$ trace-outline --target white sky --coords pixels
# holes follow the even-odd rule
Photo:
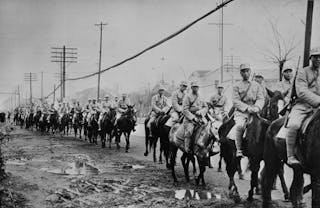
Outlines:
[[[59,82],[54,73],[60,73],[59,64],[50,62],[50,47],[60,47],[64,45],[78,48],[78,63],[70,65],[67,69],[68,77],[75,77],[93,72],[98,70],[99,28],[93,25],[102,21],[109,24],[104,27],[103,38],[102,69],[110,66],[156,42],[212,9],[221,0],[69,0],[0,0],[0,92],[12,92],[19,84],[23,84],[22,95],[30,94],[27,83],[23,81],[24,73],[29,72],[39,73],[44,70],[45,95],[52,91],[53,84]],[[184,79],[182,68],[188,76],[193,70],[205,70],[219,68],[219,30],[217,26],[209,25],[210,22],[218,22],[220,18],[219,12],[210,16],[179,36],[167,42],[159,47],[120,67],[105,73],[101,76],[103,86],[113,86],[119,83],[120,89],[128,91],[146,87],[148,82],[153,83],[160,79],[162,73],[167,81]],[[235,0],[224,9],[224,22],[234,24],[225,27],[224,46],[225,56],[233,54],[240,57],[242,62],[248,62],[255,68],[273,69],[275,66],[267,62],[261,52],[270,47],[271,31],[268,19],[276,21],[285,39],[289,39],[295,36],[297,41],[301,42],[300,46],[295,52],[295,58],[292,63],[296,65],[298,56],[302,54],[304,34],[304,24],[300,21],[305,21],[307,0]],[[313,21],[312,46],[320,46],[320,2],[316,1],[315,4]],[[97,77],[73,82],[67,82],[67,95],[88,87],[96,87]],[[38,74],[38,80],[34,85],[34,97],[40,97],[40,74]],[[0,103],[10,96],[0,94]]]

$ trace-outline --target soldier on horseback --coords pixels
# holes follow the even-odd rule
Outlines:
[[[220,121],[222,121],[225,114],[225,110],[227,103],[227,99],[225,95],[223,93],[224,88],[222,85],[218,85],[217,90],[218,90],[217,94],[211,97],[210,100],[211,106],[213,107],[212,111],[211,115],[212,114],[214,118]]]
[[[96,99],[92,99],[92,103],[91,103],[88,105],[89,107],[87,118],[87,121],[90,126],[90,121],[92,120],[94,115],[97,113],[98,107],[97,102],[96,104]]]
[[[182,115],[182,106],[183,100],[185,96],[185,90],[186,90],[188,85],[186,81],[181,81],[180,86],[180,88],[173,92],[172,97],[171,95],[172,104],[172,108],[170,113],[170,117],[168,121],[164,124],[170,127],[171,127],[176,123],[178,122]]]
[[[117,113],[115,121],[115,125],[116,125],[119,118],[127,111],[129,105],[130,107],[131,103],[129,99],[128,97],[127,99],[127,94],[125,93],[123,93],[121,99],[118,101],[117,106]],[[134,125],[135,123],[134,127],[136,124],[136,118],[134,115],[133,120],[134,118]],[[133,128],[133,131],[135,131],[135,128]]]
[[[101,122],[106,113],[108,113],[112,107],[113,109],[114,107],[113,101],[109,100],[109,95],[106,95],[104,100],[101,104],[101,109],[100,107],[101,112],[99,116],[98,123],[99,129],[97,130],[101,131]]]
[[[67,102],[63,102],[61,106],[60,106],[58,110],[59,114],[59,123],[61,123],[61,120],[63,116],[67,113],[68,113],[68,109],[66,103]]]
[[[169,106],[168,105],[167,100],[168,100],[166,96],[164,94],[165,89],[164,88],[162,85],[160,85],[158,90],[158,94],[154,95],[151,100],[151,104],[152,110],[150,113],[149,120],[147,124],[147,128],[149,129],[149,137],[153,137],[151,125],[156,119],[159,116],[164,113],[166,113],[167,109],[165,107]]]
[[[287,160],[288,165],[299,165],[300,161],[296,158],[295,153],[296,139],[298,132],[301,127],[303,123],[309,116],[313,115],[314,110],[320,106],[320,88],[318,79],[319,75],[320,59],[320,48],[317,48],[310,51],[311,65],[298,70],[295,81],[295,89],[297,98],[293,104],[291,111],[288,116],[286,136]]]
[[[283,98],[283,101],[280,108],[278,109],[282,110],[282,108],[288,104],[289,104],[290,98],[290,91],[292,87],[292,76],[293,78],[292,71],[294,71],[290,68],[285,68],[282,73],[283,77],[283,80],[278,83],[277,84],[275,89],[279,90],[282,94]]]
[[[75,120],[77,115],[78,114],[82,113],[82,108],[79,101],[76,101],[76,103],[74,107],[73,108],[74,112],[72,122],[74,123]]]
[[[240,73],[242,77],[242,81],[236,83],[233,89],[233,106],[235,107],[234,118],[235,124],[229,132],[227,137],[230,139],[235,140],[236,148],[237,149],[236,156],[239,157],[243,157],[242,148],[242,140],[243,134],[245,130],[247,122],[251,114],[259,113],[262,109],[264,105],[265,99],[263,94],[263,90],[260,84],[254,81],[249,80],[251,70],[249,64],[240,64]]]
[[[208,111],[208,107],[206,103],[201,100],[200,100],[198,91],[199,89],[199,85],[195,81],[191,83],[191,93],[187,94],[184,99],[183,102],[183,112],[182,110],[184,117],[183,123],[184,131],[184,135],[185,149],[186,153],[187,153],[191,154],[193,149],[192,146],[194,142],[192,141],[192,137],[194,129],[196,125],[206,121],[204,117]]]

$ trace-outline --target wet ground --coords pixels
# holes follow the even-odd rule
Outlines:
[[[93,145],[77,138],[46,135],[34,132],[18,129],[13,133],[13,138],[4,148],[4,153],[6,160],[6,170],[9,176],[1,187],[3,191],[1,195],[7,207],[35,207],[39,208],[48,207],[62,208],[73,207],[175,207],[261,207],[261,201],[259,196],[251,203],[247,202],[245,197],[249,187],[248,174],[245,175],[245,180],[237,180],[242,197],[242,201],[236,205],[228,196],[227,187],[228,181],[225,172],[220,173],[216,171],[216,167],[206,171],[207,187],[196,186],[191,175],[191,183],[186,183],[181,165],[177,163],[177,175],[180,183],[174,184],[170,172],[165,169],[164,164],[153,164],[151,156],[144,157],[144,141],[142,129],[140,126],[137,132],[131,138],[131,147],[129,153],[125,153],[123,139],[121,149],[117,150],[114,143],[111,149],[107,148],[103,149],[99,146]],[[272,194],[277,199],[273,207],[290,207],[290,203],[282,201],[282,192],[278,190]],[[215,166],[218,158],[213,158]]]

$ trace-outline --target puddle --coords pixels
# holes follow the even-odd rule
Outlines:
[[[192,200],[203,200],[212,199],[216,199],[220,200],[221,199],[221,195],[219,194],[212,194],[211,192],[207,191],[198,191],[190,189],[183,189],[181,190],[176,190],[175,193],[175,198],[181,200],[185,199]]]
[[[84,162],[76,161],[77,162],[68,163],[64,166],[60,168],[41,168],[40,170],[55,174],[68,175],[95,175],[99,174],[99,172],[98,168]]]
[[[145,166],[139,165],[125,165],[124,164],[123,169],[141,169],[145,168]]]

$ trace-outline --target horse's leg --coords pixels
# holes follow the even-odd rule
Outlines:
[[[299,168],[295,168],[294,170],[294,174],[292,184],[290,190],[290,198],[292,202],[294,208],[298,208],[303,207],[303,188],[304,184],[303,171]]]
[[[148,134],[146,134],[145,139],[145,151],[144,156],[148,156],[148,147],[150,138],[146,135]]]
[[[197,173],[197,171],[195,161],[195,157],[193,156],[188,158],[190,159],[191,163],[192,161],[193,169],[193,176],[195,177]]]
[[[125,135],[126,143],[126,152],[127,154],[130,146],[129,141],[129,139],[130,133],[126,132],[123,134]]]
[[[159,164],[163,164],[162,160],[163,148],[162,144],[161,143],[161,138],[160,140],[160,149],[159,153],[160,151],[159,158]]]
[[[249,201],[253,201],[253,198],[254,190],[256,187],[256,190],[259,189],[258,178],[258,174],[260,167],[260,160],[255,159],[253,158],[249,158],[250,160],[251,179],[250,182],[250,189],[248,193],[248,197],[247,200]]]
[[[285,200],[289,200],[289,193],[284,177],[284,167],[283,169],[284,164],[282,162],[280,168],[278,175],[280,179],[282,188],[284,194],[284,198]]]
[[[181,161],[184,171],[186,181],[188,182],[190,181],[189,174],[189,159],[187,159],[187,157],[186,153],[183,153],[182,157],[181,155]]]
[[[171,144],[170,147],[170,153],[171,151],[170,158],[170,163],[172,174],[174,181],[174,182],[178,182],[175,172],[175,162],[178,149],[174,144]]]
[[[243,172],[241,166],[241,158],[239,158],[237,166],[237,170],[239,177],[240,180],[243,180],[244,179]]]
[[[314,173],[314,174],[311,175],[312,192],[312,207],[320,207],[320,177],[319,175]]]
[[[154,142],[153,143],[153,158],[155,164],[157,161],[156,154],[156,150],[158,139],[158,137],[153,137]]]

